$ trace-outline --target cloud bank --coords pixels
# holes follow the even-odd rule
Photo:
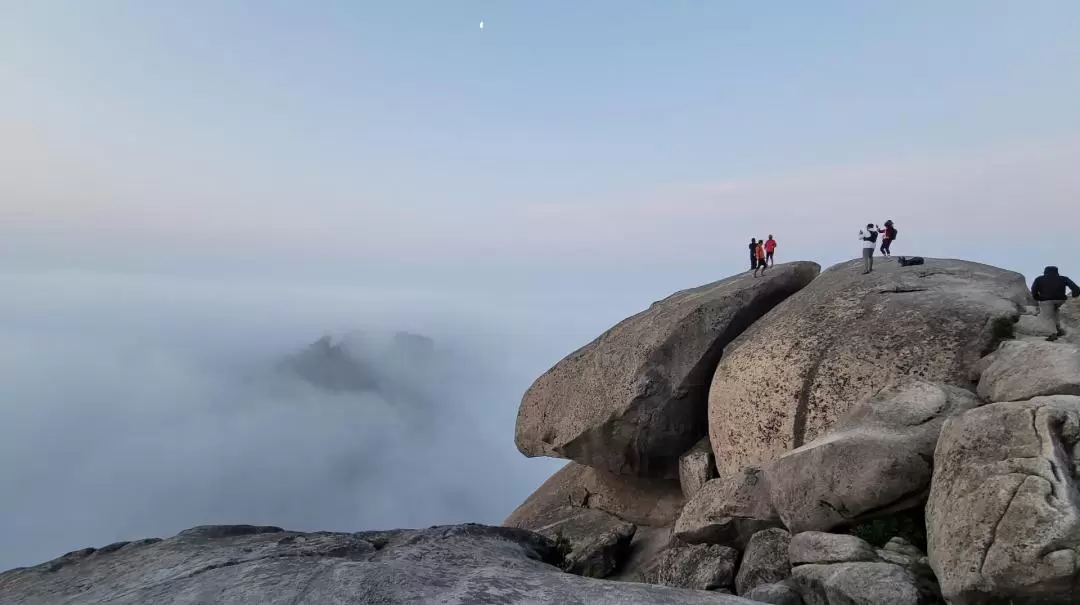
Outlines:
[[[245,285],[88,274],[0,275],[6,298],[0,305],[0,481],[1,569],[38,563],[74,549],[126,539],[166,535],[204,522],[270,524],[305,530],[356,530],[472,521],[498,523],[562,462],[524,459],[513,446],[513,424],[520,395],[533,378],[579,335],[552,329],[543,341],[516,327],[518,317],[465,316],[412,294],[346,289],[321,291],[282,284]],[[392,397],[376,392],[331,392],[271,368],[326,333],[342,333],[363,328],[357,355],[400,387]],[[433,337],[436,355],[425,363],[384,354],[389,331],[406,328]],[[532,328],[554,328],[537,315]]]

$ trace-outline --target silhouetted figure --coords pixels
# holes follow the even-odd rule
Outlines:
[[[878,233],[877,227],[870,222],[866,227],[865,231],[859,230],[859,239],[863,241],[863,252],[862,256],[864,261],[864,270],[863,274],[867,274],[873,271],[873,255],[875,250]]]
[[[1047,314],[1054,324],[1057,333],[1049,339],[1053,340],[1064,334],[1059,317],[1059,309],[1067,300],[1066,289],[1070,290],[1074,298],[1080,297],[1080,287],[1068,277],[1060,275],[1057,266],[1047,266],[1042,276],[1037,277],[1033,282],[1031,288],[1032,295],[1039,305],[1040,315]]]
[[[772,234],[770,234],[765,242],[764,247],[766,255],[766,259],[769,267],[773,266],[774,262],[774,254],[777,244]]]
[[[756,252],[758,245],[756,238],[752,238],[749,245],[750,259],[750,270],[752,271],[756,270],[757,266],[757,257]]]

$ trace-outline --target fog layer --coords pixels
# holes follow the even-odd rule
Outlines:
[[[357,530],[471,521],[497,523],[562,462],[524,459],[513,446],[513,424],[520,395],[542,370],[586,340],[607,318],[587,320],[587,313],[555,308],[502,315],[482,300],[452,301],[417,292],[391,292],[359,287],[322,288],[285,282],[250,284],[92,274],[55,273],[31,275],[0,275],[5,298],[0,304],[0,505],[0,569],[38,563],[74,549],[141,537],[164,536],[197,524],[224,523],[270,524],[305,530]],[[350,335],[353,353],[396,387],[393,397],[377,391],[330,391],[273,368],[325,334]],[[434,354],[425,361],[385,354],[391,332],[405,329],[434,339]]]

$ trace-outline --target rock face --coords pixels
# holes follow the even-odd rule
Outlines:
[[[679,480],[684,496],[689,499],[704,486],[707,481],[717,477],[711,444],[705,437],[679,458]]]
[[[709,434],[721,475],[744,466],[767,463],[823,434],[853,405],[901,376],[914,376],[927,381],[964,386],[968,380],[967,370],[996,342],[992,327],[994,318],[1015,316],[1031,300],[1022,275],[980,264],[951,260],[927,259],[923,266],[901,267],[896,263],[880,263],[872,274],[860,275],[859,262],[842,263],[828,270],[796,294],[785,300],[728,346],[714,376],[709,395]]]
[[[747,468],[734,474],[711,480],[689,501],[676,522],[674,529],[675,537],[689,543],[705,543],[731,545],[743,550],[754,534],[762,530],[780,526],[780,520],[770,501],[767,475],[759,469]]]
[[[527,456],[561,457],[618,474],[676,478],[678,457],[706,434],[706,406],[709,381],[725,347],[753,322],[815,278],[821,268],[814,263],[801,262],[775,266],[763,279],[744,274],[672,295],[620,323],[565,358],[534,382],[522,399],[517,420],[515,440],[519,450]]]
[[[662,552],[643,575],[643,579],[646,583],[698,590],[730,590],[733,586],[735,571],[739,557],[738,551],[728,547],[716,545],[689,545],[677,543]]]
[[[989,402],[1021,401],[1040,396],[1059,395],[1080,395],[1080,347],[1052,342],[1034,342],[1013,341],[1003,343],[999,349],[990,356],[990,363],[982,373],[978,385],[978,394]]]
[[[594,578],[606,578],[629,557],[630,547],[636,531],[636,526],[598,510],[575,508],[567,512],[567,517],[534,531],[551,539],[562,549],[564,558],[562,568],[569,573]]]
[[[792,578],[806,605],[885,605],[920,605],[923,601],[915,580],[908,571],[899,566],[886,563],[846,563],[830,565],[804,565],[794,569]]]
[[[818,532],[804,532],[793,536],[789,549],[790,561],[792,565],[845,563],[856,562],[876,562],[880,559],[870,544],[856,536]]]
[[[678,605],[753,605],[750,601],[722,594],[581,578],[558,569],[558,552],[551,540],[524,530],[468,525],[411,530],[349,534],[287,532],[276,528],[232,527],[197,528],[163,541],[144,541],[81,551],[42,565],[0,574],[0,589],[5,605],[100,605],[174,605],[202,603],[221,605],[384,605],[426,603],[506,604],[511,603],[585,603],[607,605],[655,604]]]
[[[929,558],[945,598],[954,605],[992,603],[1073,603],[1080,590],[1080,498],[1075,481],[1080,439],[1080,396],[1039,397],[1026,402],[998,403],[975,409],[945,422],[935,455],[935,472],[927,509]]]
[[[504,521],[503,525],[533,530],[566,518],[566,507],[589,508],[603,511],[640,526],[660,527],[671,526],[680,513],[685,502],[678,482],[673,480],[639,478],[615,475],[570,462],[542,485]]]
[[[769,529],[754,534],[745,550],[736,579],[736,593],[742,596],[749,596],[756,587],[782,582],[790,576],[791,568],[789,556],[789,546],[792,536],[784,529]]]
[[[752,601],[774,605],[803,605],[804,601],[794,587],[788,582],[767,584],[756,587],[746,596]]]
[[[932,384],[916,379],[904,377],[857,404],[837,421],[831,430],[817,439],[780,457],[769,470],[772,501],[785,525],[792,532],[825,531],[854,524],[865,518],[920,505],[924,502],[931,483],[933,454],[941,427],[946,418],[978,406],[981,402],[970,392],[956,387]]]

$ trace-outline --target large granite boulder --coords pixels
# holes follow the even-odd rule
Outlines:
[[[519,529],[466,525],[355,534],[286,532],[277,528],[229,527],[196,528],[163,541],[148,540],[80,551],[35,567],[0,573],[0,592],[4,605],[185,605],[208,602],[217,605],[386,605],[424,603],[467,603],[471,605],[533,603],[621,605],[642,604],[689,605],[752,605],[751,601],[723,594],[584,578],[560,571],[558,550],[550,539]]]
[[[1080,590],[1080,496],[1076,483],[1077,462],[1080,457],[1080,396],[1039,397],[1025,402],[997,403],[980,407],[945,422],[934,457],[935,469],[927,510],[928,554],[945,598],[954,605],[993,603],[1075,603]]]
[[[736,472],[707,482],[686,505],[674,526],[674,536],[684,542],[729,545],[743,550],[757,532],[782,525],[781,521],[770,501],[768,478],[765,472],[760,469],[749,467]]]
[[[593,509],[570,507],[565,513],[564,518],[534,531],[554,540],[564,556],[562,566],[565,571],[587,577],[606,578],[628,559],[632,542],[636,532],[636,526],[607,513]]]
[[[567,458],[595,468],[620,474],[676,478],[678,457],[706,434],[706,411],[708,384],[725,347],[753,322],[815,278],[821,268],[816,263],[800,262],[775,266],[763,279],[744,274],[696,288],[678,292],[614,326],[590,343],[566,357],[535,381],[524,395],[518,413],[515,442],[524,455]]]
[[[859,262],[843,263],[823,272],[816,280],[772,310],[727,347],[715,373],[709,396],[709,433],[720,474],[749,465],[762,465],[821,436],[853,405],[901,376],[914,376],[927,381],[964,386],[968,384],[968,369],[1003,336],[994,332],[994,319],[1016,316],[1031,297],[1021,274],[980,264],[954,260],[926,259],[925,265],[904,268],[895,263],[879,263],[872,274],[862,275]]]
[[[840,418],[826,434],[780,457],[769,470],[772,501],[787,528],[793,532],[826,531],[855,524],[867,518],[922,505],[928,493],[932,477],[932,460],[940,429],[946,418],[982,404],[973,393],[957,387],[929,383],[903,376],[885,388],[860,402]]]
[[[797,567],[793,570],[792,580],[807,605],[922,605],[926,602],[915,579],[909,571],[900,566],[886,563],[857,562],[827,565],[805,565]]]
[[[678,480],[653,479],[616,475],[571,462],[554,474],[508,516],[502,525],[535,530],[566,518],[568,507],[589,508],[603,511],[640,526],[661,527],[673,525],[685,503]]]
[[[736,579],[736,594],[749,597],[753,590],[760,586],[781,583],[790,576],[791,568],[789,555],[790,533],[783,529],[776,528],[761,531],[753,535],[744,552]]]
[[[1059,395],[1080,395],[1080,347],[1063,343],[1041,341],[1037,342],[1011,341],[1002,344],[989,358],[989,365],[982,371],[978,386],[978,394],[989,402],[1021,401],[1040,396]]]

